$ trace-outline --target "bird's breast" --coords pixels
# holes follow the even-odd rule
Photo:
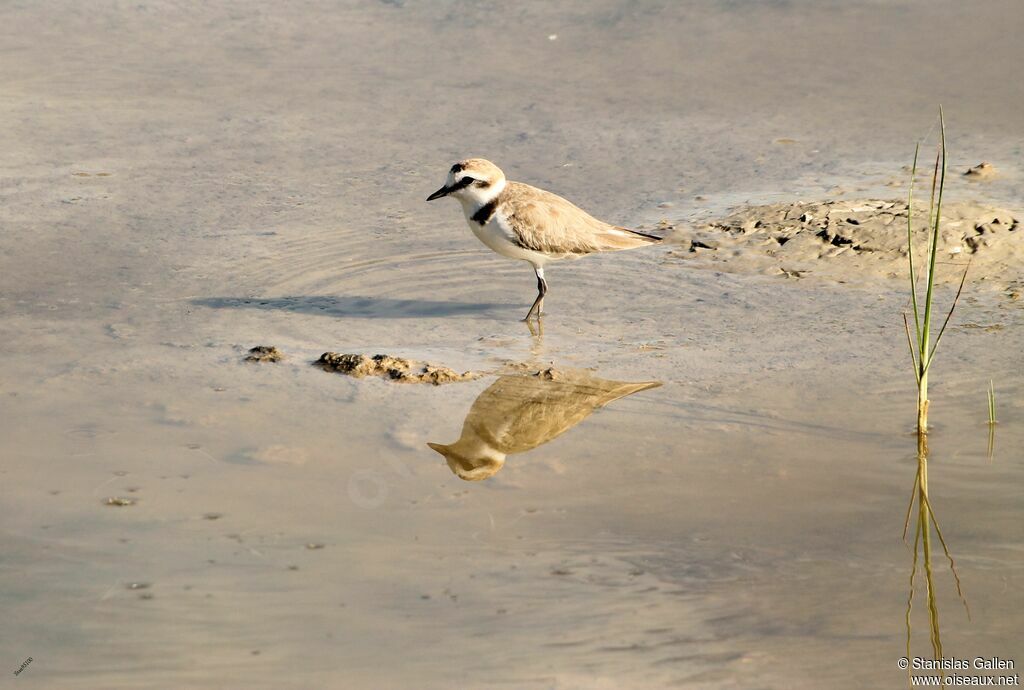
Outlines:
[[[544,258],[542,254],[519,246],[516,235],[500,211],[496,211],[482,224],[473,219],[471,215],[467,215],[467,222],[474,235],[485,245],[493,251],[506,257],[528,261],[536,263]]]

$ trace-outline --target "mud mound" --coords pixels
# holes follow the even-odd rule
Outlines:
[[[726,217],[701,227],[677,229],[672,238],[684,246],[670,255],[700,267],[729,272],[755,272],[801,278],[808,275],[846,282],[868,280],[879,277],[905,278],[907,274],[907,201],[876,200],[846,201],[835,200],[742,207]],[[1013,212],[974,202],[959,202],[943,204],[938,259],[942,264],[936,273],[939,283],[959,280],[962,268],[971,259],[971,280],[1004,286],[1024,276],[1024,232]],[[927,240],[927,199],[914,206],[915,256],[923,255]]]
[[[358,378],[374,376],[403,383],[427,383],[436,385],[476,379],[482,375],[477,372],[467,372],[459,373],[449,368],[381,354],[370,356],[359,354],[345,354],[326,352],[313,364],[326,370],[342,373]]]

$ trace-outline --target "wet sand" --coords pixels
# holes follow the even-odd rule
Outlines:
[[[738,688],[903,687],[911,553],[900,537],[915,474],[914,388],[900,314],[908,307],[904,282],[882,276],[854,285],[826,277],[699,269],[675,244],[552,266],[542,336],[518,321],[534,296],[530,270],[492,255],[469,234],[455,204],[424,204],[454,159],[487,155],[515,178],[557,191],[599,216],[626,226],[699,225],[752,205],[900,197],[914,143],[944,104],[955,171],[991,161],[999,175],[951,181],[950,197],[1021,212],[1019,49],[1012,39],[1024,22],[1018,3],[663,4],[603,2],[570,5],[400,2],[215,5],[51,3],[0,8],[4,48],[0,178],[0,332],[2,336],[0,647],[9,672],[3,687],[32,682],[43,688],[304,688],[315,687]],[[969,284],[932,372],[931,497],[972,608],[968,622],[941,558],[935,572],[946,655],[1022,660],[1022,399],[1020,299]],[[464,373],[584,369],[605,381],[662,383],[607,403],[556,437],[509,458],[485,481],[463,482],[427,443],[450,444],[497,376],[435,387],[334,375],[311,365],[326,351],[394,355]],[[930,656],[925,608],[918,597],[912,615],[914,653]],[[1000,422],[990,457],[984,396],[994,378]],[[244,362],[249,349],[268,343],[287,355],[278,362]]]
[[[915,206],[912,200],[854,199],[743,206],[727,217],[696,227],[684,223],[679,227],[665,225],[669,242],[681,245],[671,255],[693,267],[734,272],[753,272],[791,278],[823,279],[847,284],[857,283],[870,287],[884,281],[908,280],[908,215],[913,207],[913,219],[909,219],[915,265],[924,267],[928,244],[929,206],[919,198]],[[940,211],[943,220],[937,247],[936,283],[959,283],[966,273],[977,288],[1003,292],[1012,300],[1024,281],[1024,231],[1012,212],[980,203],[962,201],[943,204]]]

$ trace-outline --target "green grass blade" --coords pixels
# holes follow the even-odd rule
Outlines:
[[[916,380],[920,383],[921,370],[917,358],[909,326],[907,314],[904,311],[903,317],[908,344],[912,360]]]
[[[970,266],[970,261],[969,261],[960,282],[958,289],[951,306],[947,314],[944,322],[928,355],[926,364],[924,368],[926,373],[940,341],[948,325],[962,292]]]
[[[913,193],[920,147],[920,143],[916,143],[908,195],[908,220],[907,225],[909,270],[911,286],[911,295],[917,340],[920,344],[921,327],[916,288],[916,282],[917,278],[914,264],[913,241],[912,229],[913,225],[912,215],[913,211]],[[915,368],[917,367],[915,359]]]
[[[939,175],[938,175],[940,160],[941,150],[937,150],[935,164],[934,164],[930,197],[929,204],[929,211],[928,226],[930,229],[934,221],[933,211],[934,213],[936,189]]]
[[[927,372],[934,351],[930,346],[930,329],[934,291],[936,261],[941,221],[941,205],[944,187],[944,181],[947,167],[946,160],[945,135],[943,115],[940,106],[940,147],[937,159],[936,170],[933,176],[933,194],[937,180],[938,186],[937,196],[934,206],[934,217],[930,235],[927,280],[923,322],[921,337],[920,361],[923,372]]]

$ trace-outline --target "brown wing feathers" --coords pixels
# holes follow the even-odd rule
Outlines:
[[[518,244],[525,248],[550,254],[587,254],[593,252],[623,250],[650,244],[661,239],[652,235],[611,225],[595,218],[562,197],[521,183],[509,182],[497,201],[507,210],[507,217]]]

